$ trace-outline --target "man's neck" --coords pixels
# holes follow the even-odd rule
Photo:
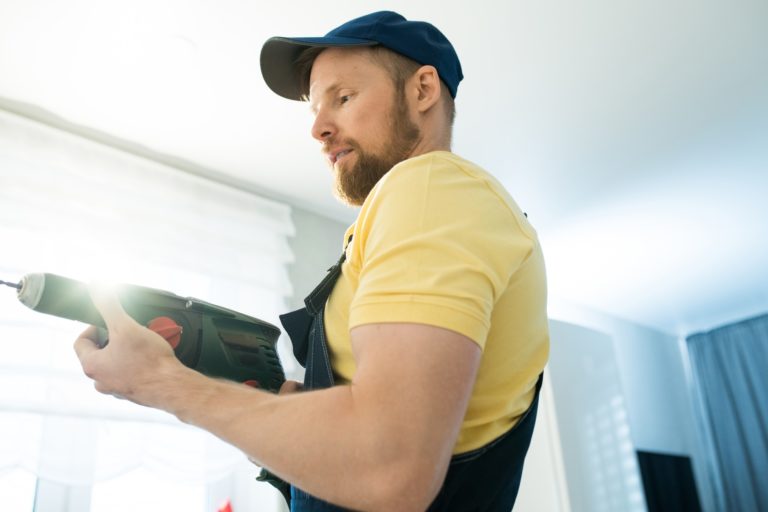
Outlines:
[[[422,137],[415,146],[408,156],[408,158],[412,158],[421,155],[436,151],[444,151],[451,152],[450,143],[443,141],[427,140]]]

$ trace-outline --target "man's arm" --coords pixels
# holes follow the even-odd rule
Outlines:
[[[96,389],[174,413],[182,420],[206,429],[241,449],[254,460],[309,493],[345,507],[363,510],[424,510],[438,492],[444,478],[475,379],[481,353],[477,344],[459,333],[421,324],[372,324],[358,327],[350,331],[357,368],[352,384],[303,393],[274,395],[229,382],[211,379],[180,365],[163,339],[132,321],[121,309],[114,296],[94,297],[110,329],[110,345],[100,350],[92,343],[93,330],[86,331],[74,345],[86,374],[95,380]]]

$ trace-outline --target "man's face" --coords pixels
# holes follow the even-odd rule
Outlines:
[[[311,109],[316,116],[311,134],[323,144],[322,150],[334,173],[337,197],[351,205],[361,205],[374,185],[396,164],[408,158],[421,137],[420,130],[409,117],[407,101],[401,87],[396,89],[387,71],[362,50],[331,48],[323,51],[316,59],[311,70],[309,97]]]

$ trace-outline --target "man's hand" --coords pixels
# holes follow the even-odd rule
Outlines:
[[[109,334],[109,344],[103,349],[98,347],[98,329],[92,326],[85,330],[75,342],[74,348],[85,374],[93,380],[97,391],[128,399],[143,405],[157,406],[155,395],[173,382],[172,374],[184,367],[176,358],[170,345],[158,334],[140,325],[124,311],[115,293],[103,287],[91,286],[91,297],[107,326]]]

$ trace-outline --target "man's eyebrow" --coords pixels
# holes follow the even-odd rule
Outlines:
[[[340,82],[335,82],[326,88],[320,96],[325,97],[335,94],[342,86]],[[312,114],[316,114],[317,112],[316,103],[310,99],[309,104],[309,108]]]

